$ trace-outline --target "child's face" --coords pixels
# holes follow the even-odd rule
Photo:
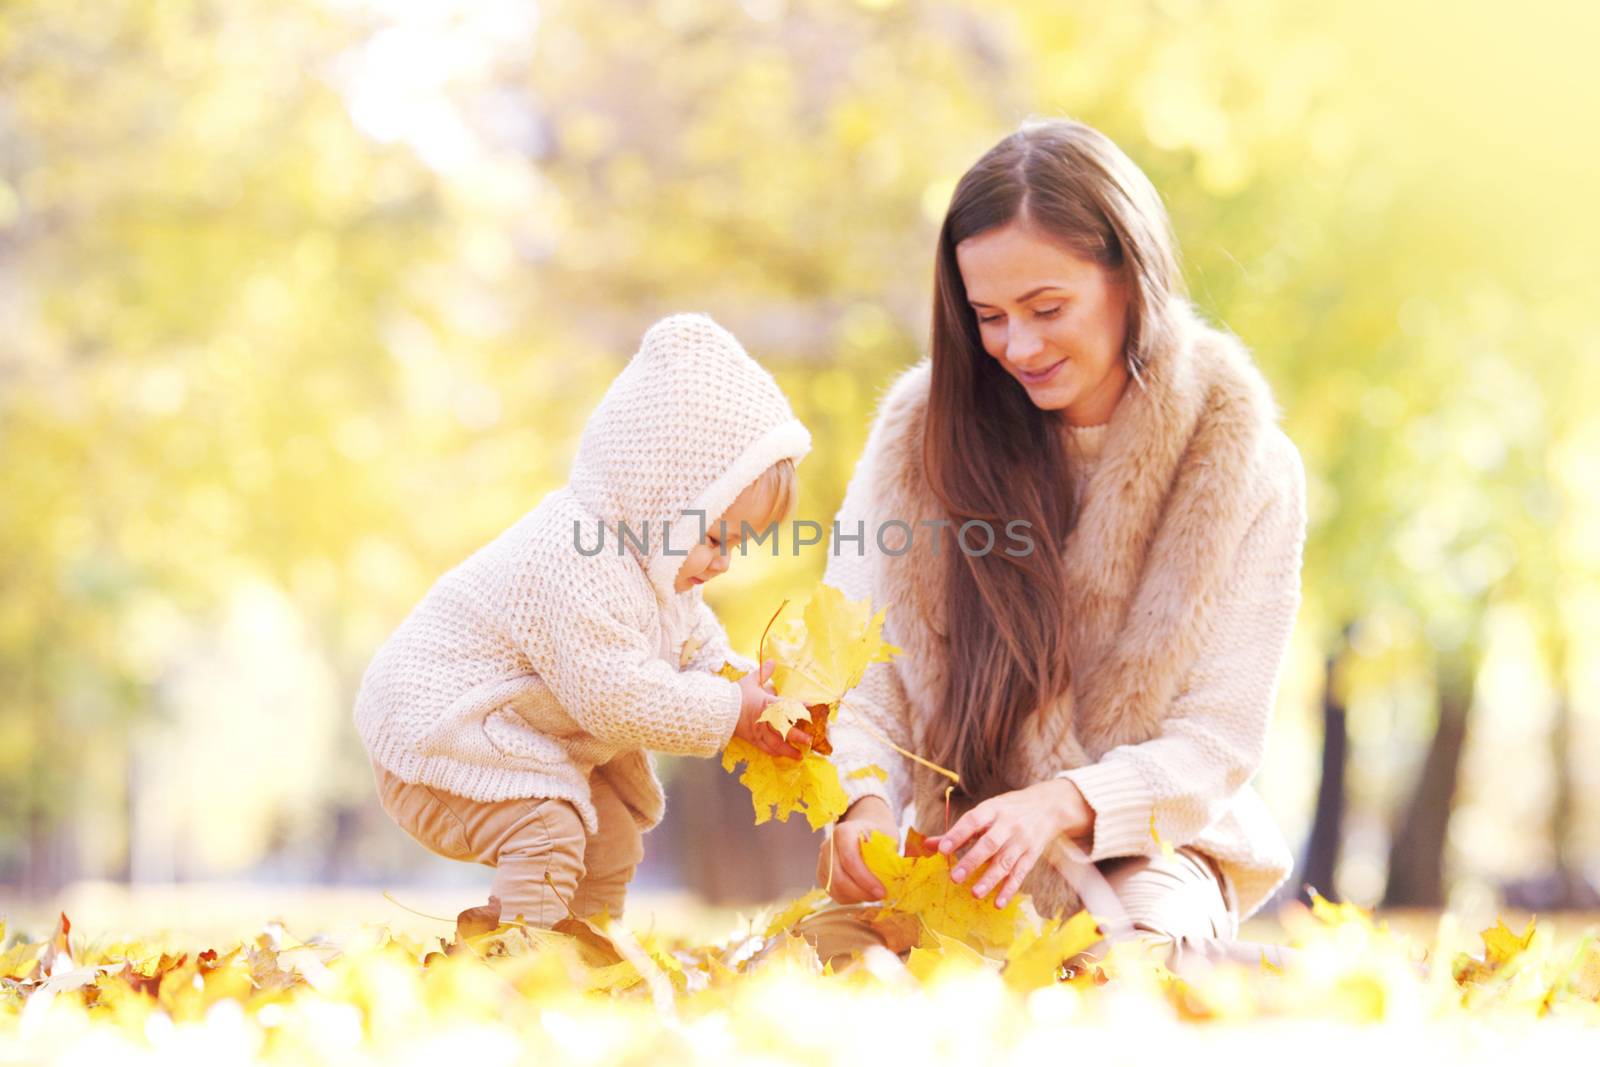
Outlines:
[[[771,488],[762,491],[758,482],[746,488],[719,518],[708,523],[705,539],[689,551],[675,578],[674,589],[680,593],[720,575],[729,568],[733,552],[741,542],[744,527],[747,523],[753,532],[760,534],[772,514],[776,502]],[[724,523],[727,535],[726,542],[720,537]]]

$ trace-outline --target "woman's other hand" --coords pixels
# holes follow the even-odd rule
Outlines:
[[[1059,835],[1083,839],[1092,833],[1094,813],[1077,786],[1068,779],[1050,779],[1022,789],[1001,794],[977,804],[943,834],[925,840],[925,848],[953,858],[952,879],[961,885],[987,862],[989,866],[972,886],[974,896],[983,899],[997,886],[1001,887],[994,904],[1003,908],[1014,896],[1049,844]],[[967,850],[958,858],[954,858],[961,849]]]
[[[827,889],[832,899],[841,904],[857,903],[882,899],[887,891],[867,866],[861,854],[861,843],[874,832],[882,832],[893,838],[898,836],[898,827],[887,803],[875,795],[858,799],[834,826],[821,847],[817,872],[818,884]]]

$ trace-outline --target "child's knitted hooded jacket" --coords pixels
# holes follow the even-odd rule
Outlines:
[[[551,494],[509,529],[440,579],[376,654],[364,677],[355,708],[356,726],[373,760],[400,777],[484,802],[522,796],[571,801],[591,834],[598,829],[587,779],[599,767],[645,828],[658,822],[664,809],[661,789],[643,749],[707,757],[726,746],[742,705],[738,685],[710,673],[731,657],[725,632],[695,587],[677,594],[672,585],[685,555],[741,492],[776,461],[803,458],[811,442],[773,378],[726,331],[704,315],[677,315],[656,323],[586,423],[568,486]],[[645,553],[618,538],[618,522],[649,535]],[[682,670],[679,658],[691,637],[696,648]]]

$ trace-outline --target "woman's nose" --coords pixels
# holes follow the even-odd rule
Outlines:
[[[1037,332],[1020,325],[1013,325],[1008,328],[1006,343],[1006,355],[1008,360],[1014,364],[1024,362],[1042,349],[1042,338]]]

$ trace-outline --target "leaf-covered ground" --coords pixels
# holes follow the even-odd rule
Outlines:
[[[1455,951],[1461,931],[1448,915],[1424,935],[1402,933],[1349,907],[1285,913],[1284,932],[1299,953],[1288,967],[1204,966],[1173,975],[1143,945],[1123,944],[1081,958],[1087,919],[1051,926],[1024,919],[1005,945],[951,935],[922,920],[911,903],[880,916],[905,952],[874,950],[826,968],[793,925],[820,905],[812,895],[732,924],[723,936],[690,938],[618,923],[569,921],[556,933],[490,924],[467,912],[447,936],[423,938],[374,924],[329,939],[271,922],[244,940],[223,944],[148,943],[58,921],[54,931],[0,939],[0,1063],[438,1063],[456,1059],[473,1064],[720,1062],[1019,1062],[1085,1056],[1096,1062],[1148,1063],[1156,1056],[1293,1055],[1296,1062],[1349,1064],[1356,1055],[1482,1063],[1517,1056],[1589,1056],[1600,1043],[1600,947],[1591,931],[1558,931],[1552,923],[1492,925],[1469,954]]]

